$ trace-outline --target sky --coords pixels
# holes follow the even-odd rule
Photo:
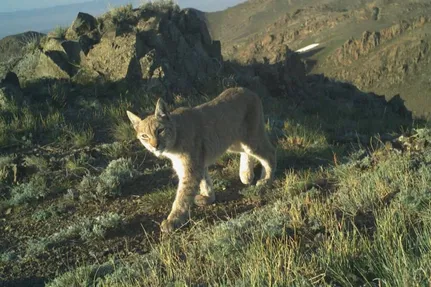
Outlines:
[[[89,0],[1,0],[0,8],[0,12],[11,12],[19,10],[28,10],[40,8],[44,8],[53,6],[84,2]]]
[[[0,12],[10,12],[22,10],[28,10],[40,8],[44,8],[75,3],[86,2],[90,0],[0,0]],[[191,7],[203,10],[221,10],[226,8],[237,4],[245,0],[178,0],[174,2],[177,2],[181,7],[184,6]]]

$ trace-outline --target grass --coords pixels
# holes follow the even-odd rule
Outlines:
[[[74,174],[78,174],[76,175],[83,174],[89,172],[89,167],[92,160],[92,159],[89,155],[84,152],[81,152],[77,155],[73,155],[65,159],[65,168],[67,173]]]
[[[78,188],[81,193],[81,200],[95,199],[103,202],[108,197],[115,197],[121,195],[121,186],[133,180],[140,173],[134,169],[131,159],[120,158],[116,160],[111,161],[104,171],[98,177],[88,175],[84,177],[80,183]]]
[[[83,129],[79,131],[74,131],[71,133],[71,137],[72,143],[74,147],[81,148],[87,146],[91,144],[94,138],[94,133],[92,128],[88,127]]]
[[[142,3],[140,7],[141,9],[145,9],[157,11],[175,10],[179,11],[179,7],[176,1],[168,0],[158,0],[154,1],[148,0],[142,0]]]
[[[88,240],[92,240],[95,238],[104,238],[108,232],[119,228],[122,223],[122,217],[115,213],[109,213],[105,215],[92,218],[80,218],[79,223],[70,226],[64,229],[62,229],[49,236],[31,240],[27,244],[27,248],[26,252],[28,256],[34,256],[40,254],[50,247],[61,244],[68,240],[78,238],[85,241]]]
[[[142,116],[152,113],[157,95],[145,94],[138,88],[93,84],[89,87],[78,87],[66,81],[47,81],[25,87],[26,103],[0,111],[0,220],[3,233],[0,242],[0,273],[8,280],[14,281],[35,276],[43,277],[49,286],[315,286],[426,286],[430,284],[431,195],[430,150],[431,132],[427,129],[412,131],[407,120],[378,106],[373,99],[362,98],[359,104],[348,96],[352,87],[341,89],[339,83],[325,79],[324,92],[311,95],[304,103],[293,97],[265,98],[266,127],[278,149],[278,168],[274,185],[269,188],[244,187],[238,179],[239,156],[230,154],[222,156],[210,170],[217,198],[215,204],[202,208],[194,208],[188,225],[170,235],[159,234],[160,224],[167,215],[174,199],[178,180],[173,174],[170,163],[151,156],[138,142],[125,113],[128,109]],[[129,4],[112,10],[105,15],[105,23],[116,25],[133,23],[139,15]],[[193,106],[213,98],[213,95],[174,95],[174,106]],[[172,9],[172,1],[146,3],[144,9]],[[385,145],[380,134],[406,135],[400,141]],[[241,78],[232,76],[221,82],[222,86],[241,85]]]
[[[31,156],[25,156],[23,160],[23,166],[26,167],[31,167],[36,169],[37,171],[42,172],[46,172],[48,168],[48,162],[43,157],[39,157],[34,155],[29,155]]]
[[[312,181],[309,176],[288,172],[284,181],[272,191],[271,201],[268,205],[226,221],[210,225],[204,222],[193,222],[190,231],[181,231],[165,238],[159,243],[153,243],[149,252],[144,255],[136,255],[121,259],[116,263],[108,262],[112,267],[109,273],[99,277],[95,272],[82,272],[82,270],[94,270],[95,266],[87,266],[65,274],[55,279],[50,286],[68,285],[72,282],[92,282],[97,279],[99,286],[133,286],[137,283],[148,286],[185,285],[205,284],[229,286],[335,286],[407,286],[428,286],[431,263],[429,255],[431,228],[430,212],[431,196],[429,183],[431,179],[429,148],[415,153],[404,152],[394,149],[387,150],[382,147],[371,152],[362,151],[345,163],[325,170],[326,175],[336,182],[331,188],[323,186],[304,189],[305,183]]]
[[[67,96],[68,98],[67,88],[61,83],[54,83],[48,86],[48,90],[53,102],[57,105],[61,107],[65,107],[67,104]]]
[[[100,286],[153,286],[206,284],[229,286],[260,286],[271,282],[273,286],[328,285],[352,286],[377,284],[401,287],[403,275],[420,285],[427,280],[420,271],[414,274],[406,266],[421,266],[427,271],[426,258],[417,254],[428,248],[426,237],[429,231],[428,163],[426,139],[431,137],[425,130],[418,130],[402,144],[403,150],[388,148],[376,139],[371,146],[369,139],[387,131],[398,133],[404,122],[391,113],[379,114],[379,110],[364,115],[360,108],[345,109],[343,104],[321,96],[294,109],[288,99],[264,99],[268,118],[266,127],[277,147],[278,165],[277,179],[272,188],[243,187],[238,178],[239,156],[230,154],[224,155],[210,171],[218,199],[214,205],[194,209],[188,226],[170,236],[159,236],[159,225],[168,213],[175,195],[177,179],[173,177],[170,164],[150,156],[138,142],[124,110],[131,110],[143,116],[152,112],[157,95],[142,94],[138,91],[100,91],[103,97],[90,93],[85,98],[77,94],[64,83],[47,83],[43,98],[39,94],[36,102],[16,110],[2,111],[0,119],[0,145],[6,152],[0,160],[0,169],[5,180],[0,184],[1,201],[0,216],[6,217],[5,230],[17,229],[13,232],[6,232],[7,240],[0,251],[6,259],[0,261],[2,273],[17,277],[23,276],[17,269],[41,270],[54,286],[92,285],[96,280]],[[100,214],[123,214],[120,225],[99,224],[93,219]],[[188,107],[210,98],[178,97],[175,102]],[[366,139],[365,143],[354,138],[341,142],[340,135],[355,133]],[[402,238],[403,258],[393,252],[397,243],[395,237]],[[63,256],[66,248],[70,251],[70,261],[58,261],[56,256]],[[396,268],[404,275],[390,273],[391,268]],[[401,129],[407,137],[411,135],[411,130]],[[371,103],[362,108],[374,109]],[[115,235],[106,237],[110,229]]]
[[[8,177],[12,176],[12,172],[17,173],[16,172],[16,165],[15,163],[16,155],[8,155],[4,156],[1,156],[0,159],[0,181],[6,181]]]
[[[116,25],[127,22],[132,21],[136,19],[136,15],[134,13],[132,4],[128,4],[116,7],[111,7],[106,16],[107,16],[109,20],[112,24]]]
[[[15,186],[11,189],[11,197],[9,200],[10,205],[15,206],[20,204],[33,202],[45,197],[49,192],[46,179],[42,174],[36,174],[31,178],[29,182],[20,184]]]
[[[24,37],[22,41],[24,48],[26,52],[33,52],[38,49],[39,49],[41,40],[41,37],[37,35],[33,34],[31,34],[29,35]]]
[[[66,33],[68,29],[68,27],[57,26],[54,30],[49,33],[49,36],[56,39],[60,40],[64,40],[66,36]]]

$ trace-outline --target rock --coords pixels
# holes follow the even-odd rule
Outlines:
[[[80,65],[81,63],[85,61],[85,55],[83,51],[82,52],[81,44],[77,41],[68,40],[62,42],[61,45],[63,48],[70,62],[76,65]]]
[[[0,90],[0,110],[4,110],[12,108],[21,102],[22,102],[23,96],[22,91],[19,89],[15,87],[9,86],[5,87],[1,87]]]
[[[136,34],[132,33],[127,33],[117,37],[110,35],[102,36],[101,42],[92,48],[87,55],[88,63],[92,69],[104,75],[108,80],[115,81],[121,80],[132,75],[128,75],[129,67],[136,59]]]
[[[73,65],[71,63],[71,59],[69,59],[67,54],[61,51],[48,51],[41,55],[41,59],[40,63],[39,68],[42,72],[44,69],[48,72],[51,67],[57,72],[58,70],[59,74],[65,74],[62,72],[64,72],[68,75],[63,78],[68,78],[76,73],[77,68]],[[57,67],[53,67],[53,63],[55,66]]]
[[[0,86],[3,86],[1,87],[8,85],[14,86],[18,88],[20,88],[20,85],[19,80],[17,76],[14,72],[8,71],[8,72],[1,74],[0,75]]]
[[[66,33],[66,39],[76,41],[80,44],[81,48],[85,55],[87,55],[89,51],[95,44],[99,43],[101,37],[98,28],[98,20],[91,15],[84,13],[80,12]]]
[[[92,49],[95,44],[99,43],[100,39],[100,36],[98,32],[96,31],[94,31],[91,33],[79,36],[78,41],[84,54],[87,55],[90,50]]]
[[[98,23],[96,18],[89,14],[81,12],[79,12],[76,18],[73,22],[71,26],[66,33],[66,39],[76,39],[81,36],[89,33],[97,28]]]
[[[23,99],[23,95],[20,86],[18,78],[16,74],[12,72],[7,72],[0,76],[0,110],[4,110],[15,107],[18,105],[20,105]]]
[[[214,40],[213,42],[212,40],[212,44],[209,48],[209,56],[210,56],[217,59],[222,60],[221,46],[221,42],[216,40]]]
[[[372,17],[371,15],[372,20],[376,21],[376,19],[377,21],[379,17],[379,13],[380,9],[377,7],[373,7],[372,10]]]
[[[80,85],[87,86],[94,84],[100,77],[100,75],[96,72],[90,69],[88,69],[84,67],[78,70],[75,75],[71,78],[72,82]]]
[[[156,69],[157,61],[157,56],[156,51],[157,50],[153,49],[150,51],[143,57],[139,60],[141,71],[141,75],[142,79],[148,80],[152,78],[154,70]]]
[[[388,105],[392,108],[393,112],[401,116],[411,118],[412,116],[412,112],[407,109],[405,105],[405,101],[401,98],[399,94],[394,96],[388,101]]]
[[[20,79],[25,82],[39,79],[43,78],[62,79],[69,79],[70,77],[69,73],[72,73],[72,68],[67,59],[65,54],[59,51],[51,51],[44,53],[38,50],[31,53],[26,54],[18,63],[13,69]]]
[[[90,15],[80,12],[67,32],[66,41],[60,41],[53,39],[46,40],[41,48],[29,53],[12,69],[22,81],[34,80],[39,78],[70,79],[74,82],[87,85],[92,81],[103,78],[103,81],[139,85],[143,90],[166,95],[166,101],[174,93],[189,94],[201,89],[205,89],[218,81],[218,76],[222,68],[221,45],[219,41],[212,41],[205,21],[199,11],[188,9],[181,11],[169,8],[162,11],[158,10],[133,11],[133,21],[125,20],[111,29],[102,29],[103,35],[99,33],[98,21]]]
[[[195,38],[202,42],[205,45],[209,46],[213,43],[208,29],[204,19],[199,11],[194,9],[190,9],[185,9],[180,12],[179,29],[184,33],[190,34],[194,34]],[[199,39],[195,36],[199,34]]]

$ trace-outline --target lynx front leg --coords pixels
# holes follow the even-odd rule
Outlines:
[[[189,211],[198,190],[200,182],[202,178],[202,173],[188,173],[179,179],[179,184],[174,202],[170,213],[166,220],[163,221],[161,225],[161,231],[167,233],[171,232],[185,223],[189,214]]]
[[[208,172],[208,168],[205,168],[204,172],[204,176],[200,183],[200,194],[196,195],[194,199],[195,204],[198,206],[203,206],[208,205],[214,202],[215,200],[215,195],[211,179]]]

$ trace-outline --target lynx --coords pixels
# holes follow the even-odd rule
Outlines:
[[[259,161],[263,167],[260,179],[257,181],[257,185],[267,184],[272,182],[274,171],[276,167],[276,152],[265,131],[263,110],[260,98],[250,90],[243,88],[230,88],[221,93],[218,97],[204,104],[191,108],[179,108],[170,113],[164,101],[160,98],[157,102],[154,114],[142,119],[127,110],[127,114],[133,126],[137,133],[137,137],[146,149],[158,157],[165,157],[171,160],[174,169],[179,179],[177,193],[169,216],[161,223],[161,232],[170,232],[177,228],[185,222],[189,214],[189,210],[193,202],[198,206],[202,206],[213,203],[215,199],[214,189],[208,171],[208,166],[214,163],[225,152],[231,152],[240,153],[240,179],[243,184],[251,184],[254,178],[254,171],[255,160]]]

